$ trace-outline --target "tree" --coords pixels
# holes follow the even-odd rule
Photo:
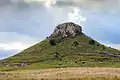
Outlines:
[[[94,45],[95,45],[95,41],[93,40],[91,40],[90,39],[89,44]]]
[[[105,50],[106,49],[104,45],[102,45],[103,50]]]
[[[100,46],[100,44],[97,44],[97,46]]]
[[[79,45],[80,44],[76,41],[74,41],[73,44],[75,47]]]
[[[54,39],[50,39],[52,40],[49,40],[50,45],[54,46],[55,44],[56,46],[56,43]]]

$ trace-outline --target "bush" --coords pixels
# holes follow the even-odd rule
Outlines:
[[[97,44],[97,46],[100,46],[100,44]]]
[[[110,46],[109,48],[111,48]]]
[[[106,49],[104,45],[102,45],[103,50],[105,50]]]
[[[73,44],[75,47],[79,45],[80,44],[76,41],[74,41]]]
[[[56,46],[56,43],[54,39],[50,39],[52,40],[49,40],[50,45],[54,46],[55,44]]]
[[[77,61],[74,62],[77,63]]]
[[[67,62],[66,60],[65,62]]]
[[[89,44],[94,45],[95,45],[95,41],[93,40],[91,40],[90,39]]]
[[[49,37],[46,37],[46,39],[49,39]]]
[[[57,51],[56,54],[56,55],[60,55]]]
[[[82,60],[82,64],[85,64],[84,60],[83,62]]]

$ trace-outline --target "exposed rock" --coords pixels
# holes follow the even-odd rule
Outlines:
[[[64,23],[57,26],[54,31],[49,38],[52,39],[61,39],[69,37],[74,37],[72,36],[80,35],[81,32],[82,34],[82,30],[81,26],[78,25],[74,23],[70,22],[66,23]]]

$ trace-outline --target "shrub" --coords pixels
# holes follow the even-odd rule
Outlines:
[[[102,45],[103,50],[105,50],[106,49],[104,45]]]
[[[77,63],[77,61],[74,62]]]
[[[82,64],[85,64],[84,60],[83,62],[82,60]]]
[[[91,40],[90,39],[89,44],[94,45],[95,45],[95,41],[93,40]]]
[[[55,44],[56,46],[56,43],[54,39],[50,39],[52,40],[49,40],[50,45],[54,46]]]
[[[79,45],[80,44],[76,41],[74,41],[73,44],[75,47]]]
[[[67,62],[66,60],[65,62]]]
[[[60,55],[57,51],[56,54],[56,55]]]
[[[98,43],[97,46],[100,46]]]

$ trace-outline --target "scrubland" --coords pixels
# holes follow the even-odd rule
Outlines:
[[[55,68],[49,69],[29,70],[13,71],[9,71],[5,72],[7,71],[0,72],[0,80],[120,80],[120,68],[101,68],[95,67],[97,68]]]

